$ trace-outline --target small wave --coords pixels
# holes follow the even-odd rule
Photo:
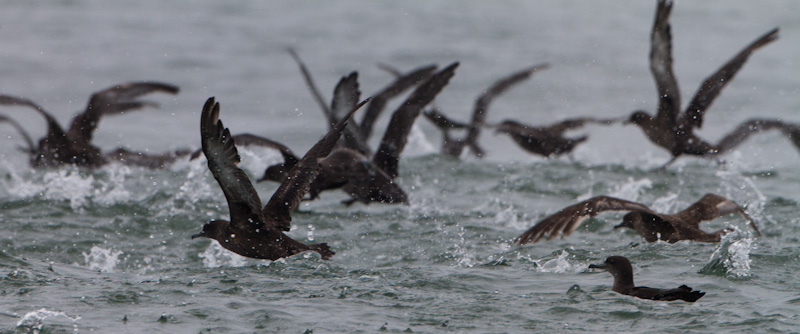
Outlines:
[[[71,317],[64,312],[47,310],[45,307],[37,310],[26,313],[16,324],[17,327],[26,328],[30,328],[30,332],[36,334],[40,333],[44,325],[44,320],[49,317],[64,317],[72,321],[73,333],[78,333],[77,321],[82,318],[79,316]]]

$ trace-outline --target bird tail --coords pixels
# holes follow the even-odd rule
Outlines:
[[[678,288],[680,289],[688,291],[688,292],[682,295],[681,298],[682,299],[688,302],[694,302],[705,295],[705,292],[698,291],[691,288],[685,285],[682,285]]]
[[[327,243],[321,243],[317,244],[314,244],[308,245],[309,250],[312,250],[317,252],[321,255],[322,259],[327,260],[336,253],[332,250],[331,250]]]

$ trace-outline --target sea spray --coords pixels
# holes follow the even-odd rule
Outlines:
[[[82,253],[84,257],[87,267],[92,270],[97,270],[101,272],[112,272],[118,263],[119,262],[118,258],[124,252],[120,251],[115,251],[97,246],[93,246],[88,254],[86,253]]]
[[[708,263],[698,273],[721,276],[726,276],[731,279],[743,279],[751,277],[750,265],[751,261],[749,255],[754,247],[752,243],[753,240],[737,229],[725,235],[711,256]]]

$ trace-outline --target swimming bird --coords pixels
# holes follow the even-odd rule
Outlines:
[[[728,214],[737,213],[747,220],[758,236],[760,232],[755,223],[739,205],[721,196],[709,193],[683,211],[673,214],[662,214],[654,211],[642,204],[607,196],[597,196],[567,207],[541,221],[515,239],[518,244],[534,243],[547,236],[548,241],[561,234],[562,238],[573,233],[586,218],[595,216],[606,211],[629,211],[623,218],[623,222],[613,228],[630,228],[635,230],[650,243],[660,240],[672,243],[682,240],[691,240],[701,242],[719,242],[722,235],[731,230],[726,228],[712,233],[707,233],[699,228],[699,224],[704,221],[709,221]]]
[[[697,291],[685,285],[672,289],[660,289],[634,285],[633,272],[631,264],[629,260],[622,256],[610,256],[601,264],[590,264],[588,268],[595,269],[601,269],[607,271],[613,275],[614,281],[612,291],[622,294],[644,299],[663,301],[683,300],[689,302],[694,302],[705,295],[705,292]]]
[[[53,116],[42,107],[28,99],[7,95],[0,95],[0,105],[19,106],[32,108],[41,114],[47,122],[48,130],[46,136],[40,139],[37,146],[32,145],[32,141],[28,142],[31,164],[35,167],[51,167],[69,164],[91,168],[100,167],[108,162],[108,157],[97,147],[91,143],[93,134],[101,118],[108,115],[116,115],[148,106],[157,106],[155,102],[135,100],[140,96],[155,92],[162,92],[172,94],[178,94],[179,88],[169,84],[154,82],[129,82],[116,85],[94,93],[91,97],[85,110],[75,116],[69,129],[65,131]]]
[[[251,182],[243,170],[236,165],[241,161],[234,140],[219,118],[220,106],[212,96],[205,103],[201,116],[200,130],[203,152],[207,159],[209,169],[221,187],[228,203],[231,221],[213,220],[205,224],[201,232],[191,238],[204,237],[214,239],[224,248],[245,257],[274,260],[310,250],[318,252],[323,259],[328,259],[335,254],[326,243],[306,245],[289,237],[282,232],[290,230],[291,212],[296,208],[307,191],[311,182],[316,178],[321,168],[318,160],[328,155],[340,137],[348,119],[364,102],[347,114],[299,160],[266,205],[262,208],[260,199]]]
[[[672,7],[672,1],[658,0],[651,36],[650,69],[656,83],[659,99],[658,111],[655,117],[644,111],[636,111],[629,117],[628,122],[639,126],[647,137],[655,144],[664,148],[671,153],[672,157],[667,166],[683,154],[709,157],[723,153],[742,142],[749,134],[762,131],[756,128],[749,132],[744,123],[729,136],[725,136],[718,144],[712,144],[696,136],[694,130],[702,127],[704,114],[723,89],[733,78],[754,51],[770,43],[778,38],[778,27],[771,30],[757,39],[742,50],[703,82],[684,112],[680,112],[680,94],[677,81],[673,72],[671,33],[669,18]],[[738,138],[738,141],[730,141],[731,138]]]
[[[442,114],[440,110],[429,110],[423,114],[443,132],[443,139],[441,153],[447,155],[457,157],[461,155],[465,147],[469,147],[471,152],[478,157],[482,157],[485,152],[477,143],[481,130],[485,125],[489,107],[492,101],[512,87],[531,77],[535,73],[549,67],[549,64],[539,64],[514,73],[497,81],[476,99],[471,120],[467,128],[467,134],[462,138],[453,138],[449,133],[454,129],[463,128],[463,123],[459,123],[451,120]]]
[[[509,135],[520,147],[529,152],[547,157],[571,152],[577,145],[587,140],[588,136],[583,136],[575,138],[564,137],[564,132],[582,127],[587,124],[594,123],[607,125],[617,121],[613,119],[599,119],[585,117],[568,119],[546,126],[535,126],[524,124],[514,120],[505,120],[498,124],[487,126],[496,129],[496,133],[504,133]]]
[[[417,88],[393,114],[382,139],[379,148],[371,158],[355,149],[347,147],[337,148],[325,159],[321,161],[323,168],[309,191],[309,199],[314,199],[324,190],[340,188],[352,197],[343,202],[348,205],[357,201],[366,204],[372,202],[408,204],[407,194],[393,181],[399,174],[398,168],[399,158],[407,142],[407,137],[415,120],[425,105],[429,104],[440,91],[446,86],[459,64],[453,63],[435,74]],[[288,151],[282,150],[285,161],[268,167],[260,181],[268,180],[281,182],[286,176],[286,172],[297,159]]]

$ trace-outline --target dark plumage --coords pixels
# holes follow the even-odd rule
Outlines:
[[[464,124],[453,121],[448,118],[438,110],[426,111],[425,116],[435,124],[443,133],[442,154],[459,157],[466,146],[470,147],[470,151],[480,158],[484,155],[484,151],[477,143],[481,130],[486,124],[486,119],[488,112],[489,106],[494,99],[504,93],[512,87],[530,78],[535,72],[543,70],[550,66],[547,64],[539,64],[514,73],[497,81],[476,99],[471,121],[467,128],[467,135],[463,138],[454,138],[450,135],[450,131],[457,128],[463,128]]]
[[[513,120],[506,120],[492,127],[495,128],[497,133],[504,133],[509,135],[520,147],[529,152],[547,157],[553,155],[559,155],[570,152],[579,144],[587,140],[588,136],[583,136],[575,138],[569,138],[564,136],[564,132],[582,127],[587,123],[610,124],[616,121],[611,119],[577,118],[565,120],[548,126],[534,126],[523,124]]]
[[[660,289],[634,285],[632,265],[627,258],[620,256],[611,256],[606,259],[604,263],[600,264],[590,264],[589,268],[606,270],[613,275],[614,281],[612,291],[622,294],[644,299],[663,301],[683,300],[689,302],[694,302],[706,294],[704,292],[696,291],[686,285],[682,285],[674,289]]]
[[[760,235],[757,225],[737,204],[721,196],[713,194],[706,194],[703,198],[682,211],[675,214],[662,214],[654,211],[642,204],[606,196],[598,196],[567,207],[539,222],[514,240],[519,244],[534,243],[545,237],[549,240],[560,234],[564,237],[573,233],[586,218],[595,216],[606,211],[630,211],[623,218],[623,222],[614,228],[620,228],[624,227],[634,229],[649,242],[660,240],[672,243],[682,240],[691,240],[701,242],[719,242],[722,235],[730,230],[724,229],[711,233],[707,233],[699,228],[699,224],[704,221],[709,221],[731,213],[737,213],[747,220],[756,233]]]
[[[162,92],[172,94],[177,94],[180,88],[168,84],[153,82],[131,82],[119,84],[95,93],[91,97],[85,110],[75,116],[69,129],[65,131],[51,114],[35,103],[25,98],[4,95],[0,95],[0,105],[22,106],[32,108],[45,117],[48,125],[48,133],[34,146],[30,140],[26,139],[31,157],[31,164],[35,167],[50,167],[70,164],[92,168],[100,167],[108,162],[109,157],[102,153],[100,149],[91,143],[94,131],[103,116],[121,114],[147,106],[158,106],[154,102],[135,100],[140,96],[155,92]],[[163,164],[165,156],[159,156],[153,164],[148,164],[144,161],[149,155],[141,153],[135,153],[140,157],[139,164],[151,167],[156,167]],[[18,127],[24,137],[29,137],[22,128]]]
[[[771,30],[747,46],[703,82],[684,112],[680,112],[681,105],[679,87],[673,72],[672,48],[669,18],[672,6],[672,1],[659,0],[651,35],[650,70],[656,82],[659,99],[658,111],[655,117],[643,111],[636,111],[629,117],[629,123],[637,124],[652,142],[668,150],[673,157],[672,162],[679,156],[685,154],[703,156],[712,156],[726,152],[746,139],[750,134],[762,131],[764,128],[745,126],[757,120],[745,122],[715,145],[705,141],[695,135],[693,130],[702,126],[704,113],[741,68],[753,52],[778,38],[778,28]]]
[[[245,257],[274,260],[309,250],[317,251],[325,260],[335,254],[326,243],[307,245],[299,242],[285,235],[282,231],[288,231],[291,223],[291,212],[296,208],[307,191],[311,182],[316,178],[321,168],[318,160],[328,155],[339,138],[351,114],[364,103],[360,104],[347,114],[291,168],[286,179],[263,208],[259,197],[247,175],[236,165],[241,161],[233,139],[219,119],[220,106],[212,97],[207,100],[202,110],[200,129],[203,151],[208,161],[208,167],[224,192],[230,211],[230,221],[214,220],[205,224],[201,233],[195,234],[191,238],[204,237],[216,240],[225,248]]]
[[[356,201],[366,204],[371,202],[392,203],[408,203],[408,198],[405,192],[392,181],[399,175],[398,169],[399,157],[407,142],[407,137],[415,120],[424,106],[431,102],[436,95],[446,86],[459,64],[454,63],[438,72],[418,87],[392,115],[379,147],[371,159],[355,147],[345,147],[337,149],[321,162],[323,169],[315,181],[311,184],[310,199],[315,199],[323,190],[341,188],[353,198],[344,202],[350,205]],[[288,152],[282,150],[285,162],[268,167],[260,181],[267,180],[280,182],[286,178],[286,172],[297,159]]]

